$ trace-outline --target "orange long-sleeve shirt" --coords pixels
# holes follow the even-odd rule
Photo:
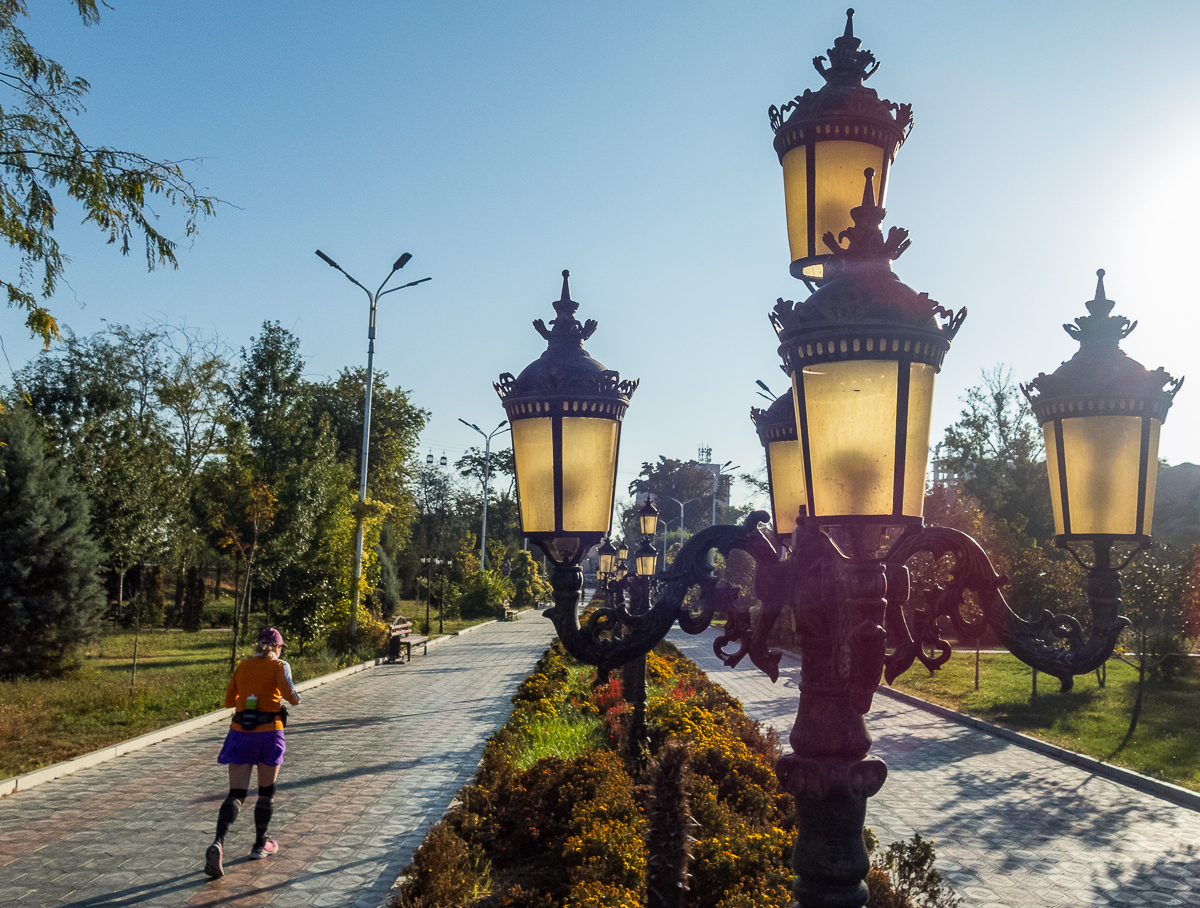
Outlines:
[[[241,711],[245,709],[247,697],[254,695],[258,697],[257,710],[267,712],[278,712],[283,699],[296,706],[301,700],[293,685],[290,667],[286,661],[266,656],[254,656],[239,663],[230,680],[225,697],[225,706]],[[280,730],[284,727],[281,718],[277,716],[258,725],[253,731],[260,732]],[[240,723],[232,722],[230,728],[242,730]]]

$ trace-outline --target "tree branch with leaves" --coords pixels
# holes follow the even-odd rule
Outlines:
[[[56,239],[57,193],[75,201],[83,210],[83,222],[93,224],[126,255],[135,243],[143,244],[148,269],[177,265],[176,244],[152,223],[158,218],[148,202],[154,195],[183,210],[183,237],[196,236],[200,219],[215,214],[216,198],[202,193],[183,171],[184,161],[155,161],[139,153],[89,143],[75,129],[74,122],[85,110],[83,101],[91,87],[85,79],[71,76],[61,64],[37,52],[17,23],[30,17],[26,0],[0,0],[0,238],[18,253],[16,272],[0,276],[0,284],[10,305],[27,310],[26,326],[47,345],[59,336],[57,323],[44,302],[53,295],[69,261]],[[99,10],[95,0],[72,0],[85,26],[99,23]]]

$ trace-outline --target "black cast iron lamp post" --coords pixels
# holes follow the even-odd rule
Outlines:
[[[862,41],[853,35],[853,9],[848,9],[845,31],[828,51],[829,67],[824,56],[815,57],[812,63],[827,83],[817,92],[808,90],[778,108],[772,105],[768,114],[775,134],[774,147],[783,169],[786,210],[792,276],[813,282],[822,281],[829,256],[821,241],[827,231],[836,236],[851,225],[850,211],[861,194],[861,173],[868,167],[874,171],[876,193],[881,206],[885,200],[890,164],[912,126],[912,106],[880,99],[875,91],[862,85],[880,67],[870,51],[860,49]]]
[[[988,627],[1019,660],[1059,679],[1064,690],[1107,658],[1123,624],[1116,595],[1089,582],[1091,626],[1047,611],[1027,622],[1010,611],[1000,590],[1004,582],[974,539],[954,529],[924,526],[922,511],[934,376],[964,318],[899,282],[890,265],[908,246],[907,232],[893,227],[884,238],[874,163],[862,167],[854,145],[852,121],[832,119],[803,134],[810,174],[826,152],[856,162],[860,203],[848,211],[854,226],[824,232],[819,288],[800,304],[780,299],[770,316],[793,392],[754,415],[768,456],[775,542],[762,530],[771,515],[756,511],[740,526],[710,526],[691,537],[657,583],[658,597],[631,596],[633,607],[619,593],[626,585],[643,589],[642,565],[626,581],[606,584],[618,593],[579,624],[580,557],[605,534],[612,501],[616,452],[568,482],[557,464],[592,462],[596,447],[592,434],[539,428],[522,453],[519,422],[584,411],[584,399],[611,402],[618,422],[634,387],[596,365],[579,345],[596,325],[579,326],[565,286],[553,333],[536,323],[552,347],[516,379],[506,373],[497,386],[513,424],[523,529],[551,558],[555,606],[546,612],[568,652],[604,672],[642,657],[677,623],[688,633],[701,633],[719,611],[726,621],[713,650],[730,667],[746,658],[775,680],[780,657],[767,643],[780,618],[788,611],[803,665],[797,720],[776,774],[797,803],[794,898],[801,908],[862,908],[869,896],[864,879],[870,867],[862,836],[867,803],[886,780],[885,763],[868,756],[872,739],[864,722],[881,675],[890,682],[918,661],[932,672],[952,655],[938,627],[944,618],[961,638],[978,638]],[[1075,535],[1100,541],[1148,534],[1153,439],[1167,408],[1161,388],[1171,379],[1159,370],[1138,394],[1099,382],[1092,396],[1061,392],[1055,380],[1061,372],[1035,380],[1035,408],[1043,425],[1054,424],[1063,540]],[[797,118],[831,87],[834,101],[860,87],[870,62],[847,27],[823,89],[796,101]],[[756,561],[754,616],[737,589],[715,577],[709,556],[739,549]],[[1101,292],[1091,321],[1079,320],[1080,374],[1115,330]],[[918,607],[907,611],[911,582],[906,562],[921,552],[944,567],[944,579],[921,591]],[[567,494],[595,505],[588,528],[565,521]],[[877,101],[873,93],[856,96],[895,112],[901,139],[911,121],[907,109]],[[1137,436],[1138,456],[1094,449]],[[1104,400],[1104,413],[1133,421],[1083,423]],[[1117,477],[1136,473],[1135,493],[1118,490]],[[895,145],[876,145],[869,129],[862,143],[889,156]],[[683,607],[689,593],[698,586],[698,611]],[[1087,478],[1094,460],[1109,479]],[[790,526],[789,553],[777,544]],[[780,112],[772,108],[771,120],[778,132]]]

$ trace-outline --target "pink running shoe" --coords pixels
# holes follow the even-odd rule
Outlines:
[[[206,853],[204,871],[207,875],[216,878],[221,878],[224,874],[222,861],[223,857],[223,849],[220,843],[215,842],[207,848]]]
[[[254,846],[251,851],[248,857],[251,860],[260,860],[275,854],[278,850],[278,843],[273,839],[267,838],[262,846]]]

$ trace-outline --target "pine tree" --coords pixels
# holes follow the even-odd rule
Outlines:
[[[97,575],[101,555],[90,533],[87,502],[63,465],[47,456],[43,439],[28,409],[21,405],[0,415],[0,676],[55,675],[72,666],[76,649],[96,632],[105,603]]]

